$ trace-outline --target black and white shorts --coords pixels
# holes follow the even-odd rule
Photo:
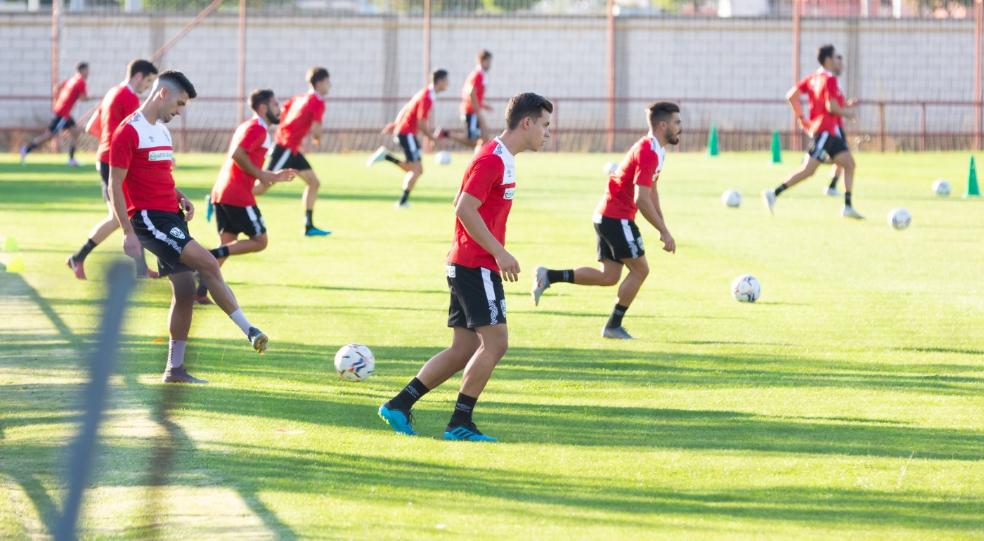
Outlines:
[[[184,248],[192,239],[187,224],[182,213],[150,210],[140,210],[130,219],[136,234],[144,248],[158,257],[158,269],[161,276],[192,271],[192,269],[180,263],[179,259]]]
[[[398,134],[396,140],[403,149],[405,156],[405,161],[411,163],[421,161],[421,153],[419,145],[415,135],[413,134]]]
[[[291,168],[300,171],[310,170],[312,168],[306,159],[303,153],[292,151],[280,145],[275,145],[271,152],[269,161],[266,169],[270,171],[277,171],[282,169]]]
[[[67,117],[63,117],[55,115],[49,124],[48,129],[52,134],[56,134],[65,129],[68,129],[76,125],[75,121],[71,116]]]
[[[103,197],[106,202],[110,202],[109,193],[109,184],[110,166],[107,162],[98,161],[96,167],[100,175],[102,183],[102,191]]]
[[[594,225],[598,240],[598,261],[609,260],[620,262],[625,259],[634,259],[645,255],[641,234],[638,228],[633,220],[611,218],[603,216],[595,216]]]
[[[472,329],[488,326],[506,324],[506,303],[500,274],[487,268],[473,268],[448,263],[446,267],[447,281],[451,293],[448,322],[448,327],[460,327]]]
[[[838,127],[837,133],[823,132],[816,135],[808,150],[810,158],[823,162],[830,162],[834,157],[842,152],[849,150],[844,135]]]
[[[465,127],[467,139],[472,140],[476,140],[480,138],[482,134],[478,116],[476,113],[466,113],[464,116]]]
[[[254,206],[243,207],[216,203],[214,206],[218,233],[231,233],[238,234],[242,233],[252,238],[266,233],[265,223],[258,207]]]

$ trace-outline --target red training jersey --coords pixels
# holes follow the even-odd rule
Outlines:
[[[153,210],[177,213],[179,208],[174,180],[172,175],[173,163],[173,150],[171,136],[163,121],[151,125],[139,110],[123,121],[117,128],[112,138],[110,154],[110,164],[112,168],[126,169],[127,173],[122,186],[127,206],[127,214],[132,218],[139,210]]]
[[[128,83],[122,83],[109,91],[104,97],[97,112],[100,124],[99,145],[97,151],[97,158],[99,162],[108,163],[110,159],[110,150],[111,138],[119,124],[139,108],[140,103],[137,95]]]
[[[58,94],[53,110],[56,115],[63,118],[69,118],[75,104],[80,97],[87,95],[87,88],[85,80],[79,73],[72,77],[63,83]]]
[[[255,177],[251,176],[241,169],[237,163],[232,159],[232,154],[239,148],[243,148],[247,153],[251,162],[258,168],[262,170],[264,157],[272,144],[267,125],[263,120],[255,116],[240,125],[235,132],[232,138],[227,157],[212,191],[212,199],[213,203],[230,205],[239,207],[256,206],[256,201],[253,191]]]
[[[303,140],[314,123],[322,123],[326,107],[325,101],[316,92],[312,91],[304,95],[293,97],[283,104],[281,116],[282,120],[276,131],[275,143],[296,153],[299,149]]]
[[[484,105],[485,87],[485,74],[480,65],[472,72],[468,76],[463,87],[461,109],[463,114],[473,114],[479,112],[472,104],[470,94],[474,90],[478,108],[479,109]]]
[[[401,110],[397,117],[395,124],[396,133],[400,135],[411,134],[415,134],[418,130],[418,122],[427,119],[433,106],[435,98],[435,93],[432,86],[428,86],[414,95],[408,103]]]
[[[841,105],[847,103],[842,93],[836,75],[822,68],[804,78],[796,85],[799,93],[807,95],[810,108],[810,133],[813,137],[820,133],[825,132],[838,135],[838,129],[842,124],[841,117],[827,110],[827,100],[832,100]]]
[[[516,183],[514,157],[497,137],[484,145],[467,168],[455,202],[464,192],[482,201],[478,211],[483,221],[495,238],[504,246],[505,242],[506,224],[516,189]],[[453,241],[448,257],[448,263],[474,268],[481,267],[497,272],[500,270],[493,256],[478,244],[468,233],[460,221],[456,219]]]
[[[652,134],[648,134],[633,145],[614,174],[610,176],[604,196],[597,207],[596,214],[610,218],[634,220],[638,210],[635,201],[635,186],[653,186],[661,172],[665,158],[665,150]]]

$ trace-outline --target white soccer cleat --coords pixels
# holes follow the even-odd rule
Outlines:
[[[366,166],[369,167],[378,162],[385,160],[388,151],[385,146],[380,146],[366,162]]]
[[[20,158],[20,162],[23,166],[26,162],[26,158],[28,153],[27,151],[27,147],[26,145],[22,145],[19,150]]]
[[[405,202],[403,202],[397,201],[394,205],[395,210],[396,209],[409,209],[410,205],[409,201]]]
[[[828,196],[831,197],[839,197],[841,194],[836,188],[828,187],[824,189],[823,193]]]
[[[845,205],[842,210],[842,217],[849,218],[859,220],[865,220],[864,216],[857,211],[851,206]]]
[[[547,268],[540,266],[535,270],[533,285],[531,292],[535,306],[538,306],[539,301],[544,291],[550,287],[550,283],[547,277]]]
[[[76,168],[80,166],[79,162],[76,159],[72,158],[67,162],[67,166]]]
[[[621,326],[613,328],[606,327],[603,329],[602,336],[604,338],[620,340],[632,340],[633,338],[624,327]]]
[[[776,199],[775,191],[771,189],[763,190],[762,194],[763,200],[767,208],[771,214],[774,214],[774,206]]]

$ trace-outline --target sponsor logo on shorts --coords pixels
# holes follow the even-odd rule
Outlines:
[[[495,300],[489,300],[488,303],[490,314],[490,325],[495,325],[498,323],[498,319],[499,311]]]
[[[635,243],[637,246],[640,252],[644,250],[643,243],[643,241],[641,237],[639,237],[635,239]]]
[[[503,299],[499,301],[502,316],[506,318],[506,303],[505,299]]]
[[[171,161],[173,158],[173,152],[170,150],[159,150],[148,152],[148,161]]]
[[[177,227],[173,227],[170,231],[170,235],[174,237],[179,239],[184,240],[186,237],[182,230],[181,229]]]
[[[515,188],[507,188],[504,192],[503,199],[507,200],[511,200],[514,198]]]

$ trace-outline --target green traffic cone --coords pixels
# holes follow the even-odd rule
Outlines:
[[[782,160],[781,157],[781,143],[780,134],[778,130],[774,130],[772,135],[771,148],[771,164],[780,164]]]
[[[716,126],[712,123],[710,127],[708,141],[708,156],[717,156],[720,154],[719,145],[719,139],[717,130]]]
[[[981,194],[978,182],[975,161],[974,157],[971,155],[970,160],[967,187],[967,191],[965,197],[980,197]]]
[[[7,236],[4,240],[2,248],[3,252],[19,252],[19,246],[16,240],[11,236]]]

